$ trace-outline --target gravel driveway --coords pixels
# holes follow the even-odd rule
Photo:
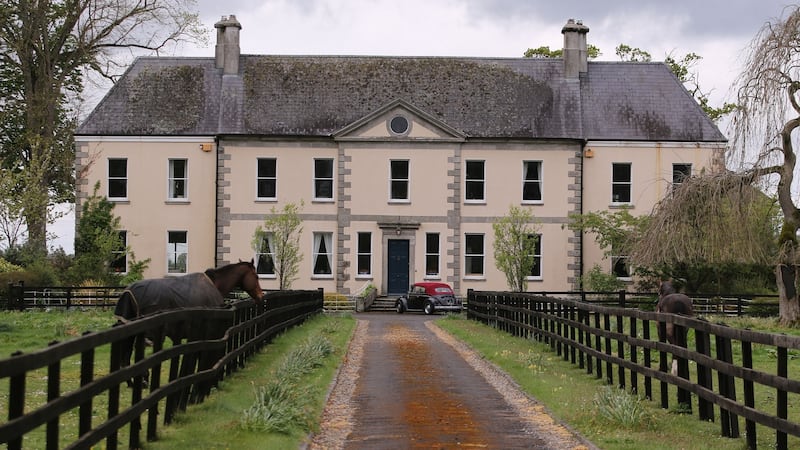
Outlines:
[[[551,417],[542,406],[522,392],[509,377],[435,325],[431,317],[417,314],[366,313],[357,315],[358,323],[344,363],[341,367],[324,412],[320,430],[308,445],[312,449],[408,449],[415,448],[438,449],[461,448],[522,449],[592,449],[596,447]]]

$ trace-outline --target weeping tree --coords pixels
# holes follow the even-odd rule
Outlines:
[[[800,5],[785,8],[782,17],[764,25],[751,43],[742,72],[736,83],[737,100],[740,106],[732,120],[732,151],[729,156],[728,167],[736,167],[751,180],[766,185],[770,192],[774,192],[781,211],[780,232],[777,239],[778,251],[774,260],[776,280],[780,297],[780,319],[785,324],[800,324],[800,282],[798,240],[800,217],[798,186],[794,179],[797,161],[797,153],[794,147],[800,125],[800,103],[797,95],[800,90]]]
[[[303,256],[300,250],[300,237],[303,231],[300,212],[305,204],[301,201],[299,205],[292,203],[287,203],[281,211],[272,206],[270,213],[265,216],[263,225],[257,226],[251,241],[252,248],[259,256],[257,264],[260,273],[265,269],[267,273],[272,272],[278,278],[280,291],[291,289],[292,283],[298,278],[299,266],[302,261]]]

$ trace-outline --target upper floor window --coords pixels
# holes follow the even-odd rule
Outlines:
[[[469,277],[484,276],[484,234],[465,234],[465,268],[464,270],[465,276]]]
[[[261,236],[260,244],[256,252],[255,258],[256,262],[256,271],[258,275],[265,276],[275,276],[274,255],[274,242],[272,233],[266,233]]]
[[[485,199],[485,161],[466,161],[465,188],[465,200],[468,202],[483,202]]]
[[[168,179],[168,198],[171,200],[185,200],[188,196],[187,190],[188,186],[188,178],[187,165],[188,161],[185,159],[170,159],[168,170],[169,174]]]
[[[541,203],[543,199],[542,194],[542,161],[524,161],[523,164],[523,203]]]
[[[440,244],[439,233],[427,233],[426,236],[425,263],[425,277],[438,278],[439,276]]]
[[[532,234],[527,236],[530,239],[535,239],[533,254],[529,255],[533,258],[533,265],[530,273],[528,279],[542,279],[542,234]]]
[[[108,198],[112,200],[117,199],[127,199],[127,159],[123,158],[113,158],[108,160]]]
[[[277,177],[276,158],[258,158],[257,163],[257,199],[262,200],[275,200],[277,197]]]
[[[321,275],[328,276],[332,275],[332,258],[333,254],[332,245],[332,233],[320,232],[313,232],[313,274],[318,276]]]
[[[183,274],[187,273],[188,247],[187,231],[168,231],[167,256],[167,265],[169,274]]]
[[[127,273],[127,232],[121,229],[118,233],[119,239],[118,243],[119,245],[112,250],[112,254],[116,257],[110,264],[110,270],[115,273]]]
[[[672,177],[672,183],[673,189],[677,188],[682,182],[691,176],[692,170],[692,164],[679,163],[681,164],[673,164]]]
[[[333,175],[334,159],[314,159],[314,199],[316,200],[329,201],[333,199]]]
[[[371,233],[367,232],[358,232],[357,253],[357,271],[358,275],[365,276],[371,274],[372,249],[371,242]]]
[[[390,160],[390,200],[395,201],[409,201],[409,160]]]
[[[612,203],[631,203],[632,181],[631,163],[612,163]]]

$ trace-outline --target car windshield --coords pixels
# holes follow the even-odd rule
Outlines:
[[[435,293],[438,294],[452,294],[453,292],[450,288],[446,287],[436,287],[435,289]]]

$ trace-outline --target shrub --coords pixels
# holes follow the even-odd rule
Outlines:
[[[639,396],[627,393],[624,389],[613,388],[610,386],[605,386],[594,397],[594,405],[600,415],[612,422],[625,427],[631,428],[639,426],[649,426],[652,422],[652,417],[648,412],[643,401]]]

